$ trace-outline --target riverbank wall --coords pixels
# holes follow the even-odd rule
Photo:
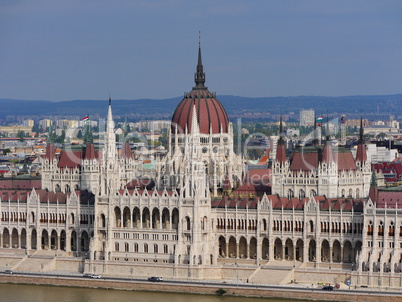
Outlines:
[[[357,292],[349,293],[333,291],[333,292],[309,290],[290,290],[279,288],[269,289],[257,287],[246,288],[228,284],[216,285],[205,283],[174,284],[161,282],[157,283],[135,281],[117,280],[89,279],[54,276],[34,276],[12,275],[0,275],[0,283],[24,284],[50,286],[78,287],[85,288],[94,288],[114,290],[127,290],[140,291],[163,292],[212,295],[216,295],[216,291],[221,288],[227,291],[225,295],[233,296],[273,298],[280,298],[293,300],[328,301],[341,301],[354,302],[359,301],[372,302],[376,302],[382,299],[391,302],[402,301],[402,296],[392,296],[385,293],[374,292],[370,293],[359,293]]]

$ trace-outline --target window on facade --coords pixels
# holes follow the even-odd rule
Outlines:
[[[144,246],[144,253],[148,253],[148,244],[145,243]]]
[[[118,252],[119,252],[119,243],[116,242],[115,245],[115,251]]]
[[[129,244],[127,243],[125,243],[125,252],[129,252]]]

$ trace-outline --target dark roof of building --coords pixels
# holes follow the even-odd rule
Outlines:
[[[298,148],[293,151],[290,157],[290,170],[295,171],[300,171],[308,172],[317,169],[320,163],[323,162],[323,146],[308,146]],[[355,170],[357,169],[355,161],[352,154],[349,149],[341,148],[332,148],[332,154],[333,158],[337,163],[338,167],[338,171],[349,170]]]

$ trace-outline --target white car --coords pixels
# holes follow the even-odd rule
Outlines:
[[[92,273],[91,278],[96,279],[101,279],[101,276],[97,274],[93,274]]]

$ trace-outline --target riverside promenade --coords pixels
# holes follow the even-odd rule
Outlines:
[[[235,284],[204,282],[196,282],[183,280],[167,281],[154,283],[146,280],[109,278],[96,279],[84,278],[80,275],[67,275],[19,274],[8,275],[0,273],[0,283],[22,284],[71,287],[92,288],[120,290],[146,291],[155,292],[164,292],[188,294],[216,295],[216,291],[221,288],[226,290],[225,296],[277,298],[293,300],[310,300],[333,301],[357,301],[376,302],[383,298],[387,301],[402,301],[402,292],[387,292],[376,291],[365,288],[328,291],[324,291],[319,288],[313,288],[293,286],[273,286],[265,285]]]

